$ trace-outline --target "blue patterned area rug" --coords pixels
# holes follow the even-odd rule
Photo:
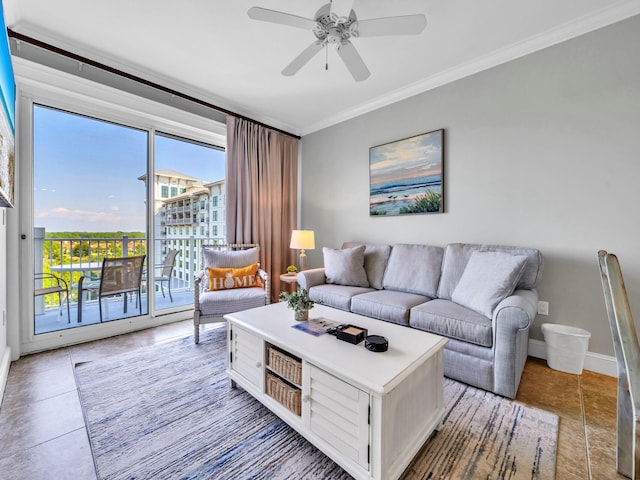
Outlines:
[[[75,373],[98,476],[100,480],[134,479],[350,479],[348,474],[243,390],[230,388],[225,372],[226,328],[205,331],[198,346],[189,337],[90,362],[76,365]],[[558,420],[555,415],[514,402],[445,378],[446,419],[444,429],[432,437],[403,474],[402,479],[554,479]]]

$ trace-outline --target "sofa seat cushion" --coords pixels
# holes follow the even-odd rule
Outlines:
[[[309,298],[314,301],[330,307],[337,308],[342,310],[349,311],[351,307],[352,297],[374,291],[374,289],[370,288],[350,286],[329,284],[316,285],[309,289]]]
[[[230,312],[239,311],[266,305],[265,289],[257,287],[251,288],[245,288],[204,292],[200,296],[200,307],[201,315],[206,316],[217,316],[226,314]]]
[[[412,308],[409,321],[410,326],[421,330],[485,347],[492,347],[493,341],[492,320],[483,315],[450,301],[441,299],[436,299]]]
[[[409,313],[412,307],[419,305],[431,299],[426,296],[410,293],[387,290],[380,290],[356,296],[351,300],[351,312],[370,317],[403,325],[409,325]]]

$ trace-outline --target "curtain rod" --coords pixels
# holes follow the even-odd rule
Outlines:
[[[299,139],[302,137],[283,130],[252,119],[181,92],[175,90],[107,65],[90,59],[44,42],[20,33],[16,32],[7,27],[8,36],[17,40],[22,41],[77,61],[97,68],[158,90],[228,115],[231,115],[257,124],[261,126],[295,138]]]

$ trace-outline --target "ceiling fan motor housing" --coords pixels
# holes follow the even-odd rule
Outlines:
[[[355,13],[352,9],[347,19],[331,13],[331,4],[329,3],[319,9],[315,16],[315,20],[317,24],[314,33],[317,39],[324,44],[335,44],[339,46],[345,41],[353,37],[357,36],[357,18]]]

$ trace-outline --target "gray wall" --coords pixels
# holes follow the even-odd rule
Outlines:
[[[543,340],[540,325],[547,322],[578,326],[592,332],[589,351],[613,356],[612,341],[605,312],[597,262],[597,250],[606,249],[619,255],[634,312],[640,318],[640,62],[636,51],[640,41],[640,15],[624,21],[306,136],[302,140],[302,227],[315,230],[316,250],[308,252],[310,266],[322,266],[321,246],[339,247],[343,241],[404,242],[443,245],[453,242],[491,243],[537,247],[545,256],[545,270],[539,289],[540,299],[550,302],[549,317],[538,316],[531,331],[531,338]],[[445,128],[445,213],[387,217],[368,216],[369,147],[441,128]]]

